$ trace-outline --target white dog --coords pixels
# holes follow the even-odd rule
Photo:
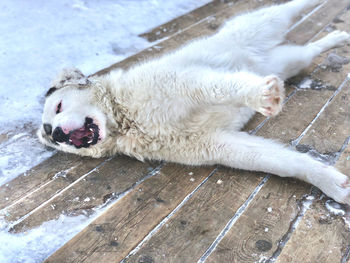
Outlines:
[[[153,60],[147,61],[126,71],[120,70],[103,77],[86,78],[78,70],[64,71],[54,83],[53,87],[48,91],[42,120],[43,124],[38,133],[40,140],[45,144],[64,151],[86,156],[99,157],[122,153],[141,159],[154,159],[193,165],[206,165],[219,164],[236,168],[265,172],[285,177],[295,177],[315,185],[338,202],[350,204],[350,183],[347,176],[333,168],[271,140],[249,135],[239,131],[255,113],[259,112],[266,116],[274,116],[281,111],[284,94],[283,80],[293,76],[311,63],[312,59],[330,48],[345,44],[349,41],[349,35],[345,32],[335,31],[322,39],[304,46],[282,45],[285,34],[292,20],[304,9],[319,4],[321,0],[294,0],[282,5],[277,5],[239,16],[227,22],[215,35],[194,41],[175,52]]]

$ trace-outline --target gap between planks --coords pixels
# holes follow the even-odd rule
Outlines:
[[[183,201],[173,210],[156,226],[151,230],[141,242],[132,250],[129,253],[124,259],[119,262],[124,263],[128,258],[136,253],[137,253],[144,243],[148,241],[154,234],[158,232],[161,228],[180,208],[184,206],[184,205],[209,179],[216,173],[217,169],[218,168],[215,168],[195,189],[183,199]]]

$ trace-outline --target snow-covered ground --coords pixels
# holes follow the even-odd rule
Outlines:
[[[41,146],[35,136],[34,131],[40,124],[41,114],[43,103],[43,96],[48,88],[51,80],[60,69],[64,67],[76,66],[86,74],[91,74],[149,46],[147,41],[138,37],[138,35],[173,18],[190,11],[210,1],[211,0],[171,0],[167,1],[155,0],[59,0],[55,1],[39,0],[0,0],[0,149],[0,186],[52,155],[53,152]],[[7,233],[5,227],[0,233],[0,262],[39,262],[58,247],[75,233],[86,223],[86,219],[75,219],[61,218],[60,221],[48,223],[39,228],[22,235],[11,235]],[[62,230],[56,234],[57,227],[50,231],[53,225],[59,226]]]

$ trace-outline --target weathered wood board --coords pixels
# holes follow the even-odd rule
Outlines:
[[[340,206],[345,211],[347,215],[330,213],[326,208],[325,201],[330,206],[336,209],[339,208],[339,205],[325,197],[323,195],[322,198],[315,200],[310,207],[282,251],[275,263],[294,262],[300,262],[301,257],[305,263],[322,262],[345,262],[346,257],[348,256],[350,245],[350,209]],[[342,154],[336,166],[340,170],[347,173],[350,169],[350,146],[349,144]],[[349,135],[350,133],[350,129],[348,129]]]
[[[208,167],[206,168],[184,167],[172,164],[166,164],[155,176],[136,187],[131,193],[124,197],[122,201],[118,202],[89,226],[48,259],[48,262],[56,262],[61,259],[71,262],[95,262],[98,260],[105,262],[120,261],[127,255],[129,251],[139,243],[155,226],[173,210],[210,175],[212,168]],[[87,249],[86,244],[87,239],[89,243]]]

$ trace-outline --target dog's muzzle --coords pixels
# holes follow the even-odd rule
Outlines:
[[[99,127],[92,121],[94,120],[86,116],[85,121],[83,127],[71,131],[67,134],[63,131],[61,127],[56,127],[53,132],[52,135],[53,141],[59,143],[66,143],[66,144],[75,146],[77,148],[88,148],[88,147],[97,143],[99,139]],[[44,128],[44,129],[46,133],[45,126]]]

